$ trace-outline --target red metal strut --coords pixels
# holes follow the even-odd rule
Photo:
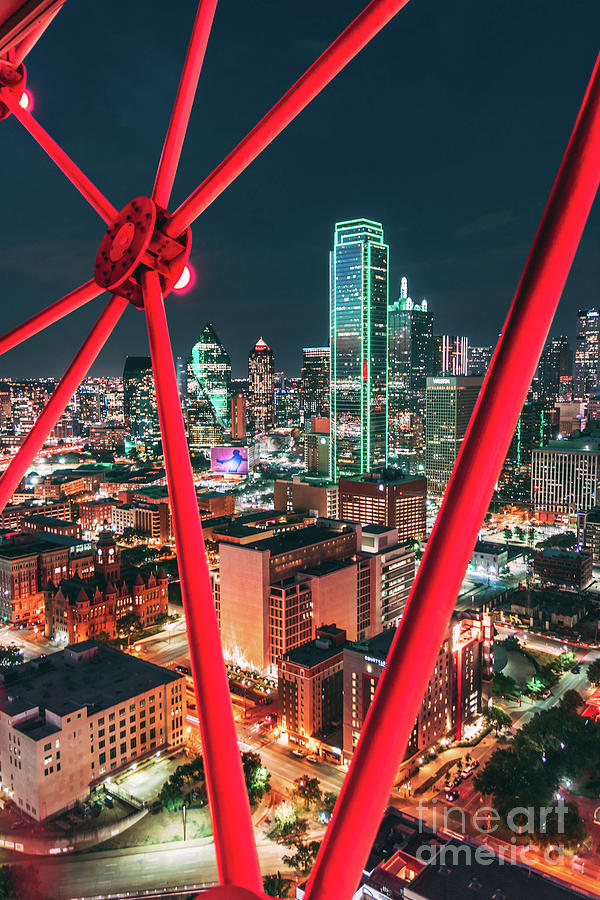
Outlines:
[[[192,223],[284,129],[378,32],[407,4],[409,0],[373,0],[259,122],[228,156],[176,210],[166,228],[166,233],[175,237]]]
[[[72,291],[23,323],[0,337],[0,355],[15,347],[27,339],[53,324],[71,312],[81,307],[101,294],[104,290],[98,286],[95,281],[91,280]]]
[[[307,886],[306,900],[346,900],[356,890],[404,753],[471,555],[532,379],[600,181],[600,61],[599,57],[488,373],[486,377],[413,586],[402,622],[397,632],[327,832]]]
[[[152,197],[159,206],[166,208],[168,205],[193,104],[196,90],[218,0],[200,0],[173,110],[156,176]]]
[[[150,348],[174,529],[191,661],[198,706],[204,765],[218,866],[221,882],[261,892],[262,886],[246,788],[242,770],[208,567],[198,506],[182,414],[164,306],[158,273],[146,270],[141,273]]]
[[[99,353],[127,305],[127,301],[116,295],[111,298],[79,351],[51,396],[16,454],[0,479],[0,512],[4,509],[28,469],[43,446],[45,441],[64,411],[70,399]]]

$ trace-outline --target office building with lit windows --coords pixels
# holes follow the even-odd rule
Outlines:
[[[426,435],[425,468],[429,494],[440,497],[445,491],[453,467],[464,438],[482,383],[483,379],[466,377],[431,377],[427,379],[426,398]]]
[[[302,349],[301,389],[302,405],[305,421],[314,416],[327,416],[329,409],[329,387],[330,347],[310,347]]]
[[[600,313],[596,308],[585,310],[579,310],[577,316],[574,383],[574,399],[583,400],[592,395],[596,395],[600,382]]]
[[[230,424],[231,378],[231,363],[230,358],[212,324],[206,323],[197,341],[193,346],[187,365],[187,414],[189,439],[191,448],[211,446],[221,441],[224,429]]]
[[[490,366],[494,348],[492,345],[483,345],[477,346],[469,345],[468,352],[468,376],[485,377]]]
[[[248,363],[249,378],[248,383],[248,430],[253,435],[267,431],[275,426],[275,378],[274,353],[261,336],[249,354]]]
[[[410,762],[445,737],[458,740],[465,739],[465,729],[479,717],[489,701],[493,676],[493,626],[489,613],[455,613],[445,635],[412,732],[402,768],[407,768],[410,774]],[[349,644],[343,649],[343,762],[350,762],[381,676],[386,666],[387,657],[396,631],[390,628],[368,640]]]
[[[2,677],[4,684],[0,696],[0,784],[3,794],[17,806],[21,813],[37,821],[44,820],[86,799],[91,787],[136,762],[162,751],[180,748],[185,742],[186,697],[185,676],[92,641],[69,645],[65,650],[24,663]]]
[[[550,441],[547,445],[532,451],[531,503],[535,516],[543,521],[553,522],[555,518],[565,519],[581,511],[586,511],[598,505],[598,491],[600,475],[600,442],[596,440],[581,438],[579,439]]]
[[[427,482],[424,477],[404,476],[392,469],[383,472],[339,480],[339,517],[343,520],[379,525],[397,529],[399,540],[423,540],[426,535],[426,514]]]
[[[420,433],[409,417],[424,416],[426,379],[433,371],[434,340],[433,335],[433,315],[428,309],[427,299],[417,302],[408,297],[408,281],[404,276],[401,281],[400,297],[389,305],[388,318],[389,365],[388,380],[388,402],[389,446],[390,452],[399,452],[409,443],[419,443]],[[412,440],[407,440],[407,430]]]
[[[333,249],[330,254],[330,388],[331,480],[337,480],[340,476],[366,473],[387,464],[388,275],[389,250],[385,243],[381,224],[364,219],[336,223]]]
[[[560,336],[548,339],[542,352],[538,366],[537,389],[538,396],[541,400],[552,401],[571,401],[573,394],[573,353],[565,334]]]
[[[161,440],[153,372],[150,357],[138,357],[126,356],[123,374],[123,404],[124,422],[128,432],[126,447],[133,445],[143,456],[153,457],[159,454]]]
[[[552,401],[528,400],[523,406],[498,482],[499,497],[510,502],[528,502],[531,494],[531,464],[533,450],[544,446],[552,437],[556,427],[555,422],[557,416]]]
[[[468,376],[469,343],[467,336],[447,335],[435,336],[434,364],[431,374],[441,376]]]

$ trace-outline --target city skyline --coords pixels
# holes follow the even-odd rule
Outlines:
[[[302,346],[323,344],[327,333],[327,252],[334,221],[363,215],[383,223],[390,248],[390,291],[395,294],[405,273],[416,297],[426,296],[435,309],[441,331],[466,333],[474,344],[490,344],[502,324],[593,63],[599,11],[580,3],[575,13],[552,1],[540,22],[532,8],[515,8],[515,19],[470,1],[459,20],[426,1],[408,6],[308,111],[233,186],[231,195],[219,199],[196,235],[191,257],[198,277],[193,291],[167,302],[176,354],[185,354],[190,319],[195,330],[211,319],[234,361],[234,378],[243,374],[256,316],[284,371],[299,372]],[[105,66],[98,46],[79,47],[71,36],[84,31],[105,35],[109,23],[100,10],[86,11],[78,4],[65,4],[59,29],[49,29],[28,60],[29,83],[35,95],[35,114],[118,205],[128,199],[133,184],[140,193],[148,192],[165,121],[143,116],[151,102],[143,64],[131,59],[127,80],[130,101],[126,115],[106,111],[112,76],[102,74],[94,81],[71,77],[88,62],[101,74]],[[179,199],[241,135],[360,8],[360,3],[337,0],[324,9],[308,8],[293,23],[300,33],[291,54],[273,50],[286,34],[290,12],[274,17],[235,3],[229,16],[219,10],[214,21],[216,38],[229,26],[227,54],[208,46],[204,80],[192,119],[175,195]],[[102,237],[102,226],[43,160],[29,137],[8,120],[4,125],[10,151],[21,161],[5,191],[8,206],[20,205],[24,214],[2,232],[8,267],[4,283],[5,296],[19,298],[8,310],[7,328],[63,294],[78,279],[90,278],[88,261]],[[80,344],[97,304],[50,332],[50,343],[39,337],[1,359],[0,374],[58,375]],[[134,9],[124,12],[115,52],[128,59],[124,48],[134,28],[161,61],[164,79],[159,107],[167,117],[187,35],[158,10],[141,27]],[[595,259],[600,213],[593,210],[556,321],[556,332],[574,336],[575,310],[596,305],[600,263]],[[344,131],[343,96],[367,101],[388,132],[376,177],[358,141],[339,159],[333,150]],[[148,347],[142,317],[128,310],[128,329],[109,342],[93,373],[118,373],[126,353],[145,356]],[[261,28],[254,47],[272,62],[268,77],[242,78],[240,69],[255,56],[245,47],[248,30],[258,15]],[[224,117],[220,107],[232,90],[241,93],[245,113]],[[294,217],[294,242],[279,239],[275,221],[284,226]],[[433,71],[444,71],[444,104],[440,104]],[[75,130],[82,115],[83,127],[98,139],[83,143]],[[399,77],[393,60],[398,44],[403,48],[403,69]],[[60,98],[43,88],[58,78]],[[65,64],[61,47],[68,43],[73,57]],[[157,49],[158,31],[168,44],[165,53]],[[289,309],[297,313],[296,328],[289,330]],[[238,211],[253,202],[252,230],[248,214]],[[294,168],[294,182],[283,176],[289,165]],[[424,48],[416,38],[423,32],[429,35]],[[260,197],[264,212],[256,213],[255,197]],[[99,112],[109,123],[99,129]]]

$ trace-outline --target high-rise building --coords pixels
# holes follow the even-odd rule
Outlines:
[[[568,401],[572,399],[573,389],[573,354],[567,338],[564,334],[560,336],[548,339],[543,349],[538,368],[538,395],[540,399],[551,401]]]
[[[231,403],[231,432],[233,440],[242,440],[246,435],[246,397],[244,393],[240,392],[236,392],[232,394]]]
[[[598,505],[600,474],[600,441],[583,438],[551,441],[546,446],[532,451],[531,502],[536,518],[552,523],[557,518],[564,518],[592,508]]]
[[[399,540],[423,540],[426,535],[426,513],[427,481],[425,477],[405,476],[399,474],[397,470],[390,470],[380,475],[367,475],[339,480],[339,518],[345,521],[358,521],[364,525],[371,524],[397,529]]]
[[[329,386],[330,352],[329,347],[308,347],[303,349],[303,354],[301,374],[301,394],[305,420],[315,415],[319,416],[328,415],[329,405]]]
[[[341,475],[361,474],[387,464],[388,265],[389,249],[385,243],[381,224],[364,219],[336,223],[333,249],[330,254],[330,401],[331,477],[334,481]]]
[[[431,374],[441,376],[460,376],[464,377],[468,375],[469,342],[467,336],[447,335],[435,336],[434,368]]]
[[[301,407],[301,396],[299,390],[289,387],[275,389],[275,401],[276,421],[277,427],[296,427],[300,425]]]
[[[440,496],[444,493],[469,423],[482,383],[482,378],[458,377],[429,377],[427,381],[426,396],[426,437],[425,470],[430,494]]]
[[[472,346],[471,344],[468,349],[468,375],[478,377],[484,378],[490,365],[494,349],[493,345]]]
[[[574,394],[575,399],[584,400],[588,395],[596,395],[600,381],[600,314],[597,309],[578,310],[575,357]]]
[[[552,401],[528,400],[523,406],[499,479],[499,493],[502,500],[528,503],[531,491],[531,462],[533,450],[546,444],[553,436],[555,417],[555,410]]]
[[[250,432],[254,434],[266,431],[273,427],[275,423],[275,404],[274,393],[275,383],[274,354],[266,342],[261,337],[250,352],[248,360],[249,379],[248,396],[248,425]]]
[[[207,323],[201,333],[198,340],[192,348],[187,367],[187,388],[188,432],[191,447],[211,446],[221,440],[224,428],[228,426],[230,418],[231,376],[231,360],[211,323]]]
[[[143,455],[148,456],[158,455],[160,443],[160,433],[154,379],[150,357],[138,357],[126,356],[123,377],[123,401],[125,425],[128,429],[130,442],[138,448]]]
[[[411,444],[407,434],[414,438],[422,432],[415,427],[414,416],[424,416],[426,379],[433,371],[434,340],[433,335],[433,316],[428,310],[428,302],[424,299],[420,302],[414,302],[408,295],[407,278],[403,277],[401,281],[400,297],[389,306],[388,321],[389,351],[388,413],[390,452],[397,453]]]
[[[291,480],[277,479],[274,484],[274,497],[273,502],[274,510],[289,512],[299,512],[321,518],[338,519],[338,485],[327,481],[297,476],[293,476]]]

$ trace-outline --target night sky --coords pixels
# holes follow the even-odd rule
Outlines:
[[[276,367],[294,376],[300,370],[300,347],[328,342],[328,257],[335,220],[363,216],[382,222],[390,249],[390,294],[396,298],[401,274],[407,274],[412,298],[428,297],[439,331],[466,333],[473,343],[493,342],[515,289],[598,52],[600,5],[596,0],[456,0],[413,0],[195,223],[192,259],[198,278],[193,292],[167,299],[175,354],[186,354],[205,321],[212,321],[231,355],[235,376],[246,375],[248,351],[261,333],[276,353]],[[69,0],[26,61],[38,119],[119,209],[135,195],[150,193],[195,11],[194,0]],[[171,205],[177,206],[364,6],[361,0],[220,0]],[[3,332],[90,277],[105,224],[14,120],[1,123],[0,291]],[[0,375],[61,375],[105,302],[101,298],[0,359]],[[600,304],[600,202],[596,202],[564,293],[554,330],[573,334],[576,309]],[[148,354],[143,313],[129,309],[91,372],[121,374],[124,354]]]

